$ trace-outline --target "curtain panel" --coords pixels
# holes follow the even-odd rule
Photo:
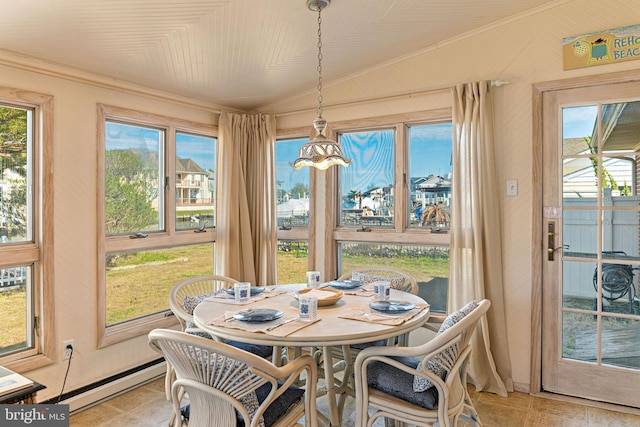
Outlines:
[[[276,124],[275,116],[261,114],[253,115],[222,113],[219,122],[219,155],[217,179],[216,225],[217,237],[215,256],[216,272],[241,281],[249,282],[255,285],[272,285],[276,283],[277,235],[275,168],[275,146]]]
[[[470,379],[478,391],[489,391],[506,397],[508,391],[513,391],[512,373],[507,339],[502,268],[502,248],[499,188],[495,175],[492,100],[490,81],[458,84],[453,89],[453,169],[450,281],[448,309],[451,313],[472,300],[490,299],[493,306],[482,320],[472,340],[472,351],[468,370]]]

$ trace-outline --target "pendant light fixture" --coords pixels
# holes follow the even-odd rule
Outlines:
[[[309,166],[324,170],[334,165],[348,166],[352,160],[345,158],[339,143],[326,137],[325,132],[327,126],[327,122],[322,116],[322,48],[321,11],[330,5],[330,0],[307,0],[307,7],[312,11],[318,12],[318,64],[317,68],[318,72],[318,98],[317,117],[312,124],[318,134],[307,143],[300,148],[298,157],[292,165],[295,169],[299,169],[305,166]]]

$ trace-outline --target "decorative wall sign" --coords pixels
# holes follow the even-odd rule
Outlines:
[[[621,62],[640,59],[640,25],[635,25],[607,30],[600,32],[563,38],[563,54],[564,70],[574,69]]]

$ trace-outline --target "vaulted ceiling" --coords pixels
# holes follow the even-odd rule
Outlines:
[[[255,111],[274,102],[315,91],[317,83],[317,13],[309,10],[305,0],[31,0],[12,1],[4,0],[0,15],[0,58],[17,57],[40,64],[134,84],[211,104],[247,111]],[[520,15],[531,13],[562,0],[335,0],[322,12],[323,76],[324,85],[415,54],[451,39],[470,34]]]

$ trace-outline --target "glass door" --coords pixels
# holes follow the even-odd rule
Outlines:
[[[640,166],[640,89],[637,84],[617,84],[544,93],[543,101],[543,204],[544,236],[543,287],[542,386],[545,391],[638,407],[640,403],[640,310],[638,303],[638,277],[640,273],[640,195],[638,171]]]

